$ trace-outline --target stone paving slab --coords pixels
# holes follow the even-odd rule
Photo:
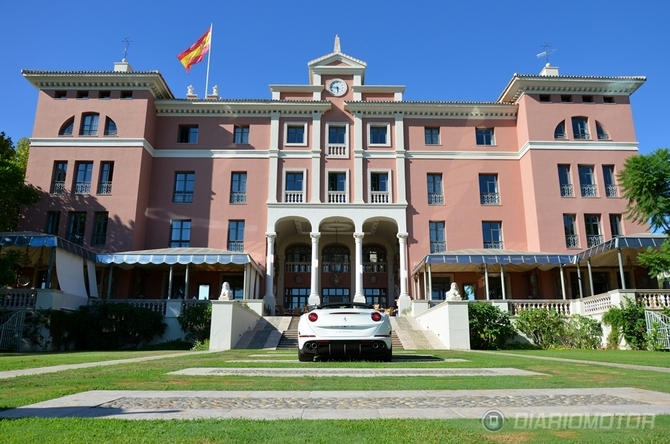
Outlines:
[[[386,364],[402,364],[411,362],[412,363],[453,363],[472,362],[468,360],[458,358],[444,359],[404,359],[391,362],[386,362]],[[296,362],[295,356],[291,355],[292,356],[287,356],[283,359],[233,359],[225,360],[225,362],[245,363],[258,362],[272,362],[276,363]],[[280,356],[274,356],[277,358]]]
[[[295,418],[308,419],[348,419],[409,418],[424,419],[481,418],[493,409],[509,417],[516,415],[643,415],[670,414],[670,394],[632,388],[583,388],[576,389],[456,390],[370,391],[90,391],[0,412],[0,418],[43,417],[117,418],[124,419],[187,419],[210,418],[285,419]]]
[[[396,376],[400,377],[415,376],[445,377],[462,376],[542,376],[546,374],[512,368],[433,368],[429,369],[411,368],[351,368],[347,369],[337,368],[311,368],[307,367],[293,368],[218,368],[189,368],[167,373],[171,375],[192,376],[250,376],[273,377],[300,377],[304,376],[321,377],[389,377]]]

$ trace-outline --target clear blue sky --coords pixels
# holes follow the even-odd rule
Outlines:
[[[536,57],[545,41],[557,50],[549,59],[565,75],[622,76],[643,75],[648,80],[632,97],[634,117],[641,153],[670,145],[670,66],[668,54],[670,47],[670,1],[586,0],[492,0],[468,1],[434,0],[230,1],[117,0],[112,2],[34,0],[2,2],[3,37],[0,43],[4,61],[0,73],[0,129],[15,141],[31,134],[38,92],[21,76],[21,69],[79,71],[111,70],[123,56],[124,38],[132,39],[127,58],[135,70],[160,70],[176,97],[184,97],[190,83],[202,97],[205,84],[206,62],[194,66],[188,76],[176,57],[206,31],[211,22],[214,26],[209,86],[219,85],[221,97],[270,99],[269,84],[304,84],[308,82],[307,62],[332,51],[335,34],[341,35],[342,52],[367,62],[366,84],[406,85],[406,100],[495,101],[514,73],[538,74],[546,61]]]

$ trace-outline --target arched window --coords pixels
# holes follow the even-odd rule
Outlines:
[[[117,127],[115,123],[111,118],[107,117],[105,123],[104,135],[107,136],[116,136],[117,134]]]
[[[85,136],[96,136],[98,131],[99,113],[84,113],[82,116],[82,124],[80,130],[80,135]]]
[[[600,122],[596,121],[596,125],[597,135],[598,140],[609,140],[610,138],[608,133],[604,128]]]
[[[349,249],[340,245],[333,245],[324,248],[322,258],[323,268],[323,272],[330,273],[338,273],[342,272],[346,273],[350,271],[349,256]]]
[[[59,131],[59,136],[72,136],[73,130],[74,121],[74,117],[72,117],[66,121],[61,127]]]
[[[386,251],[383,247],[377,246],[367,246],[363,248],[363,265],[365,273],[383,273],[387,271],[387,258]]]
[[[566,139],[567,137],[565,131],[565,121],[563,121],[559,123],[555,129],[554,134],[554,138],[557,139]]]
[[[306,245],[295,245],[286,249],[285,258],[285,272],[298,273],[307,272],[311,272],[311,247]]]
[[[588,120],[586,117],[572,117],[572,122],[574,139],[589,139]]]

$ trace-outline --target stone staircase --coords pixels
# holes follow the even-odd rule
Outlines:
[[[291,320],[287,330],[283,331],[280,339],[276,349],[298,349],[298,329],[299,317],[290,317]]]

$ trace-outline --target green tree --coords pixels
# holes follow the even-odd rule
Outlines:
[[[15,162],[21,169],[24,173],[24,177],[27,167],[28,160],[30,149],[30,142],[29,138],[26,137],[19,139],[16,145],[15,156]]]
[[[16,230],[21,212],[22,208],[36,204],[40,198],[39,192],[32,185],[25,184],[24,175],[24,171],[15,163],[11,161],[0,159],[0,232],[7,232]]]
[[[660,148],[651,153],[632,156],[626,159],[623,169],[618,176],[622,191],[622,195],[628,202],[625,214],[630,220],[640,223],[648,223],[653,231],[670,235],[670,148]],[[670,243],[667,239],[660,249],[649,248],[639,255],[639,262],[648,268],[650,276],[656,277],[661,272],[670,270]]]
[[[0,159],[13,161],[15,158],[15,151],[13,143],[10,137],[7,137],[4,132],[0,132]]]

